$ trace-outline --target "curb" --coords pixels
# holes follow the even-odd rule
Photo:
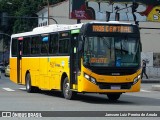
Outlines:
[[[158,78],[151,78],[149,79],[143,79],[142,78],[141,83],[160,83],[160,79]]]
[[[141,83],[160,83],[160,80],[142,80]]]
[[[156,91],[160,91],[160,85],[152,85],[152,90]]]

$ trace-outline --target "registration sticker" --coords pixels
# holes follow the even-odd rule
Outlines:
[[[121,87],[117,85],[112,85],[111,88],[113,90],[117,90],[121,89]]]

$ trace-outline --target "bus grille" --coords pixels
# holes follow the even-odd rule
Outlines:
[[[100,89],[112,89],[113,86],[114,88],[114,86],[118,88],[119,87],[121,89],[130,89],[133,83],[97,83]]]

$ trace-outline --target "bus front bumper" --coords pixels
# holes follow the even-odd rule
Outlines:
[[[118,93],[133,92],[139,92],[140,90],[141,80],[140,80],[136,83],[134,84],[130,82],[115,83],[111,82],[113,83],[96,83],[96,84],[91,82],[84,78],[83,80],[79,80],[78,92],[82,92],[86,93],[84,92],[100,93],[114,93],[112,92]]]

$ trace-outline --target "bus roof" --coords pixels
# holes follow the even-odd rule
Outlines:
[[[51,25],[39,27],[34,28],[32,31],[28,32],[21,33],[15,34],[14,34],[10,37],[14,38],[15,37],[20,37],[32,35],[41,34],[49,33],[59,31],[63,31],[68,30],[77,29],[81,28],[82,24],[69,25],[63,24],[55,24]]]
[[[133,25],[130,23],[117,21],[107,21],[109,22],[103,21],[93,21],[88,23],[96,23],[109,24],[121,24],[124,25],[122,24],[127,25]]]
[[[41,34],[50,33],[58,31],[62,31],[76,29],[80,29],[84,23],[80,23],[82,24],[75,24],[71,25],[67,24],[55,24],[46,26],[38,27],[34,28],[32,31],[28,32],[21,33],[15,34],[14,33],[11,37],[13,38],[18,37],[22,37],[32,35]],[[96,23],[103,24],[124,24],[131,25],[131,23],[127,23],[123,22],[115,21],[104,22],[100,21],[93,21],[91,22],[87,22],[90,24]]]

